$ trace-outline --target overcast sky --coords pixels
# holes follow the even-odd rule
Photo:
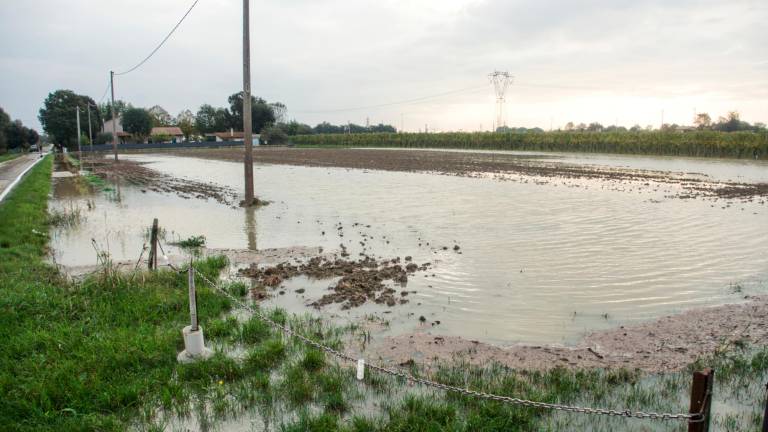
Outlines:
[[[251,0],[253,95],[287,104],[289,117],[313,125],[319,122],[389,123],[407,130],[467,130],[490,129],[494,119],[494,96],[486,74],[496,69],[510,71],[516,78],[507,95],[507,124],[515,126],[562,127],[567,121],[659,126],[663,109],[665,122],[690,125],[694,111],[709,113],[714,119],[730,110],[740,110],[743,120],[768,122],[768,4],[765,0],[689,1],[644,1],[610,0],[576,1],[454,0]],[[99,101],[108,83],[108,70],[128,70],[148,54],[185,12],[193,0],[0,0],[0,104],[12,117],[38,128],[37,112],[48,93],[58,89],[70,89]],[[201,0],[167,44],[143,67],[115,81],[116,97],[145,108],[158,104],[174,115],[185,108],[195,112],[202,103],[226,107],[228,95],[242,89],[242,2],[238,0]],[[421,98],[448,92],[452,94],[411,103],[345,111],[340,110]]]

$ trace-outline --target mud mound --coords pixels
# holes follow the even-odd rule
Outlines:
[[[240,274],[254,279],[263,286],[275,288],[281,285],[283,281],[301,275],[316,279],[341,278],[328,289],[332,291],[310,304],[318,308],[334,303],[341,303],[344,310],[360,306],[369,301],[390,306],[407,303],[407,299],[397,297],[397,291],[386,283],[390,282],[401,287],[407,286],[408,275],[428,268],[431,263],[425,263],[420,266],[411,263],[404,267],[400,263],[400,258],[379,261],[365,255],[361,260],[354,261],[339,259],[329,259],[322,257],[314,257],[304,264],[295,265],[288,263],[282,263],[275,266],[261,268],[256,264],[252,264],[249,268],[240,270]]]

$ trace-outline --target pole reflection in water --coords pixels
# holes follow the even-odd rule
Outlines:
[[[247,236],[248,242],[248,249],[253,251],[257,251],[257,235],[256,237],[257,225],[255,215],[255,206],[249,206],[244,208],[245,214],[245,222],[244,229]]]

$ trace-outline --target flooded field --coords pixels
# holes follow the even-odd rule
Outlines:
[[[148,228],[156,216],[165,230],[163,247],[169,256],[183,253],[170,243],[192,236],[204,235],[208,249],[275,249],[301,247],[322,248],[324,254],[348,254],[348,260],[360,259],[362,254],[386,261],[398,258],[430,266],[408,275],[406,285],[384,281],[408,302],[391,306],[369,302],[346,310],[337,302],[316,309],[311,307],[339,278],[313,279],[302,275],[282,282],[269,292],[266,304],[283,306],[290,312],[307,312],[336,317],[341,323],[374,314],[387,322],[376,334],[391,335],[428,332],[503,345],[519,343],[572,343],[587,332],[642,321],[694,307],[739,302],[748,294],[768,293],[768,207],[763,196],[733,198],[706,194],[686,199],[688,180],[674,184],[662,179],[667,175],[718,183],[728,181],[749,184],[768,181],[768,163],[758,162],[606,156],[529,155],[525,157],[572,173],[572,166],[598,166],[622,176],[504,174],[498,169],[469,176],[367,169],[352,167],[256,164],[255,177],[257,195],[271,204],[247,211],[230,202],[164,191],[120,181],[95,194],[74,187],[71,178],[56,178],[52,210],[80,212],[79,224],[54,229],[52,246],[56,263],[69,267],[95,265],[98,251],[107,251],[113,260],[137,260],[147,239]],[[122,156],[171,177],[213,183],[225,190],[242,191],[242,163],[208,159],[192,152],[175,155],[146,154]],[[652,178],[640,178],[633,170],[655,170]],[[231,273],[250,264],[238,262]]]

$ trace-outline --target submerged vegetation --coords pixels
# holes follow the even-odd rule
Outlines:
[[[300,146],[345,147],[385,147],[483,150],[511,150],[610,153],[650,155],[768,159],[768,132],[738,132],[698,131],[690,132],[656,131],[614,132],[554,131],[535,133],[530,132],[424,133],[388,133],[299,135],[292,137],[292,142]]]

